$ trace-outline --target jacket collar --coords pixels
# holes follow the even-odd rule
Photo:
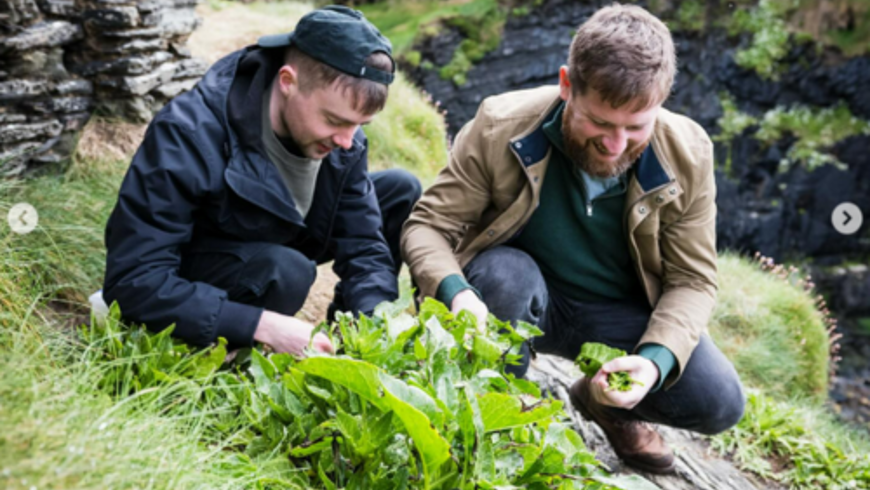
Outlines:
[[[560,96],[556,98],[529,127],[510,140],[511,147],[519,157],[524,166],[528,167],[543,160],[551,149],[552,144],[544,129],[546,122],[551,120],[559,110],[563,102]],[[659,132],[659,124],[657,121],[650,145],[643,153],[634,167],[634,175],[644,193],[648,192],[674,180],[672,173],[666,162],[660,159],[655,149],[658,145]]]

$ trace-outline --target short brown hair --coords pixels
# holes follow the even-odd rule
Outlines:
[[[676,73],[676,56],[673,41],[669,31],[663,22],[642,8],[632,5],[622,5],[614,3],[595,12],[593,16],[580,26],[571,44],[568,63],[568,77],[574,93],[585,94],[590,87],[599,93],[603,101],[608,102],[616,109],[634,101],[633,109],[638,111],[663,103],[669,95]]]
[[[343,92],[350,92],[354,109],[368,115],[378,112],[385,106],[388,94],[388,85],[346,74],[309,56],[294,46],[289,46],[286,51],[284,60],[285,64],[294,66],[299,76],[300,91],[307,94],[317,88],[324,88],[336,83]],[[365,66],[388,72],[393,72],[393,61],[387,53],[375,52],[366,59]]]

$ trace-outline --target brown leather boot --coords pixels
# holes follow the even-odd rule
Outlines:
[[[569,390],[570,398],[573,405],[582,415],[585,419],[593,421],[601,427],[616,453],[627,465],[652,473],[664,474],[673,473],[676,465],[673,453],[661,436],[650,424],[645,422],[621,419],[613,415],[607,408],[593,401],[590,394],[588,380],[584,377],[577,381]]]

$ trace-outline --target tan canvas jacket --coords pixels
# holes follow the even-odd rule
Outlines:
[[[561,102],[557,85],[503,94],[485,99],[476,116],[457,134],[448,163],[419,201],[403,229],[401,248],[422,295],[434,297],[440,282],[449,275],[462,273],[462,268],[480,252],[506,242],[521,230],[538,205],[542,185],[552,149],[541,127]],[[661,109],[651,141],[655,156],[639,160],[627,189],[624,222],[629,250],[647,297],[654,309],[647,330],[638,345],[654,342],[665,346],[675,354],[678,364],[664,384],[670,387],[680,376],[707,325],[715,303],[717,287],[716,214],[712,144],[706,132],[691,119]]]

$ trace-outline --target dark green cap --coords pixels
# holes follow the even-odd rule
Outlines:
[[[294,31],[288,34],[280,34],[261,37],[257,43],[264,48],[276,48],[294,45],[307,55],[336,69],[350,75],[389,85],[394,79],[395,64],[393,60],[393,70],[388,72],[365,66],[365,61],[372,53],[383,52],[392,58],[392,45],[388,39],[358,11],[345,6],[332,5],[310,12],[301,18]]]

